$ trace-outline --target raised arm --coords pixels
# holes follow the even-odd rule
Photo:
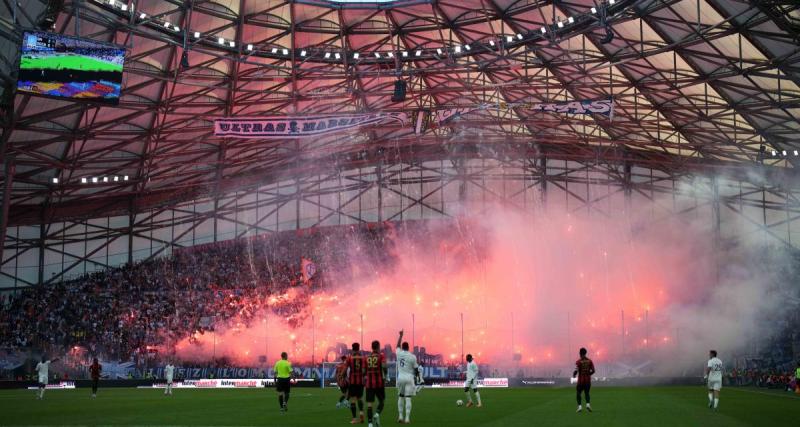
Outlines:
[[[400,348],[401,347],[402,339],[404,331],[402,330],[399,331],[399,336],[397,342],[396,348]]]

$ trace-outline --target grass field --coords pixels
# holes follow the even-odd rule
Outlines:
[[[752,389],[723,389],[719,412],[713,412],[706,407],[707,397],[702,387],[658,387],[624,388],[609,387],[592,389],[594,412],[575,414],[574,388],[541,389],[485,389],[482,393],[484,408],[465,408],[456,406],[455,401],[464,395],[458,390],[425,390],[413,401],[412,424],[419,426],[602,426],[772,426],[795,425],[800,414],[800,398],[790,394]],[[155,389],[101,389],[96,399],[91,399],[89,389],[65,390],[48,390],[43,401],[35,400],[34,390],[0,390],[0,425],[172,425],[345,426],[350,420],[349,410],[334,408],[338,393],[332,389],[294,388],[287,415],[279,414],[275,389],[177,390],[172,397],[163,396],[163,391]],[[387,390],[387,402],[382,418],[382,425],[396,425],[397,406],[394,390]]]
[[[22,56],[20,66],[21,70],[40,69],[65,70],[78,70],[90,72],[99,72],[108,71],[121,72],[123,69],[122,65],[108,62],[84,56],[70,55],[55,55],[50,57],[32,58]]]

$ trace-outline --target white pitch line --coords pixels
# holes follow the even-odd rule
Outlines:
[[[787,398],[796,400],[800,399],[800,396],[781,394],[776,393],[766,392],[751,390],[742,389],[738,388],[728,387],[727,390],[734,390],[742,392],[757,394]]]

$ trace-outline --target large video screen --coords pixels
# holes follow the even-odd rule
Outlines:
[[[63,35],[34,31],[24,31],[22,41],[20,67],[17,90],[21,92],[54,97],[97,101],[116,104],[119,100],[121,90],[125,49],[114,45]]]

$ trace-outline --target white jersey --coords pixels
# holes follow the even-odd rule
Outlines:
[[[466,377],[467,381],[472,381],[477,379],[479,371],[477,363],[476,364],[474,361],[470,362],[467,363]]]
[[[49,376],[49,369],[50,361],[41,362],[37,363],[35,369],[38,373],[39,381],[41,383],[47,383]]]
[[[723,372],[723,362],[719,358],[715,357],[708,360],[707,366],[709,370],[708,381],[721,381]]]
[[[174,373],[174,366],[170,364],[167,364],[164,369],[164,373],[165,377],[168,382],[172,382]]]
[[[416,357],[413,353],[398,348],[396,352],[397,356],[397,368],[398,376],[408,376],[412,378],[416,377],[417,373],[417,369],[419,366]]]

